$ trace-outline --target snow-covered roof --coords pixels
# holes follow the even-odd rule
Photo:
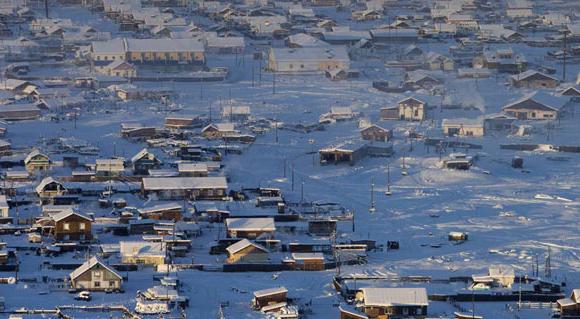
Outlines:
[[[163,177],[143,178],[143,188],[146,190],[164,190],[179,189],[183,190],[190,189],[206,189],[227,188],[228,185],[225,177],[220,176],[218,177]]]
[[[307,260],[318,259],[316,260],[324,259],[324,257],[323,253],[319,253],[317,252],[315,253],[292,253],[292,259],[297,260]]]
[[[489,276],[494,277],[514,277],[515,273],[513,267],[512,267],[508,265],[493,265],[489,267]]]
[[[264,247],[258,244],[252,242],[247,239],[243,239],[227,247],[226,250],[229,254],[234,254],[250,246],[252,246],[264,252],[268,253],[269,251]]]
[[[512,108],[528,108],[535,109],[548,108],[557,111],[560,109],[570,101],[570,97],[564,96],[559,96],[551,95],[547,93],[541,91],[537,91],[529,94],[513,102],[508,104],[503,107],[504,110]]]
[[[77,216],[84,219],[88,221],[92,221],[90,218],[79,213],[70,208],[61,211],[57,213],[53,214],[50,215],[52,219],[56,222],[60,221],[73,215]]]
[[[94,266],[98,265],[106,269],[115,276],[122,280],[122,276],[112,268],[107,265],[101,261],[98,257],[94,256],[84,263],[79,267],[72,272],[69,276],[71,280],[73,280],[77,278],[83,274],[87,271],[93,268]]]
[[[343,46],[332,46],[330,47],[317,47],[295,48],[271,48],[271,53],[277,62],[290,61],[326,61],[332,59],[342,61],[350,61],[346,48]]]
[[[472,119],[468,118],[455,118],[453,119],[443,119],[442,121],[442,125],[443,127],[448,126],[455,126],[474,127],[483,127],[483,119],[481,118]]]
[[[226,219],[226,226],[228,230],[243,231],[276,231],[275,223],[273,218],[267,217],[269,218],[230,218]]]
[[[288,39],[288,43],[291,44],[296,45],[300,47],[326,47],[330,46],[330,44],[324,41],[307,34],[303,33],[297,33],[299,34],[294,34],[289,36]]]
[[[165,256],[165,242],[133,241],[119,241],[120,249],[120,254],[123,256]]]
[[[47,177],[46,177],[39,183],[35,189],[35,191],[39,194],[43,191],[46,186],[54,182],[60,184],[63,189],[65,189],[63,185],[59,182],[54,179],[53,177],[49,176]]]
[[[257,298],[277,294],[286,293],[289,291],[284,287],[278,287],[274,288],[270,288],[256,291],[253,292],[254,297]]]
[[[415,306],[428,306],[428,301],[427,292],[425,288],[361,288],[364,295],[364,306],[377,306],[381,307],[400,306],[410,305]]]
[[[183,209],[183,206],[178,203],[174,202],[172,203],[165,203],[152,206],[146,207],[139,209],[139,212],[144,214],[157,212],[158,211],[166,210]]]

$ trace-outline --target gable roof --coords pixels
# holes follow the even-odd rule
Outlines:
[[[519,74],[512,75],[511,77],[514,81],[518,81],[534,79],[546,79],[555,81],[559,81],[557,79],[553,77],[540,72],[535,70],[528,70]]]
[[[506,105],[502,108],[503,110],[516,109],[524,109],[547,110],[558,111],[565,105],[570,101],[570,97],[562,96],[556,96],[544,93],[545,92],[534,92],[516,101]]]
[[[93,221],[88,217],[77,212],[70,208],[67,208],[57,213],[53,214],[50,215],[52,219],[56,222],[60,221],[73,215],[75,215],[84,219],[91,222]]]
[[[101,261],[98,257],[94,256],[84,263],[79,267],[72,272],[69,276],[71,280],[73,280],[77,278],[94,267],[94,266],[98,265],[104,268],[114,275],[115,276],[122,280],[123,279],[121,275],[112,268],[107,265]]]
[[[63,185],[63,184],[53,178],[54,177],[48,176],[43,179],[35,189],[35,190],[37,193],[41,193],[47,185],[48,185],[54,182],[60,184],[63,190],[66,189]]]
[[[227,247],[226,250],[229,254],[234,254],[248,247],[252,246],[266,253],[270,252],[264,247],[258,244],[252,242],[247,239],[243,239]]]
[[[32,151],[31,151],[27,156],[24,161],[26,163],[30,162],[33,158],[39,155],[45,157],[49,160],[51,159],[46,155],[40,152],[40,151],[36,149]]]

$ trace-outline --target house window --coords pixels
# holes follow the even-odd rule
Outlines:
[[[292,69],[293,69],[293,64],[289,64],[289,68]]]
[[[536,117],[536,113],[534,112],[532,112],[531,115],[531,117],[535,118]]]
[[[101,273],[100,271],[93,271],[93,276],[96,277],[100,277]]]
[[[85,223],[80,223],[79,226],[80,230],[85,230],[86,228],[86,227]]]
[[[99,281],[95,281],[94,283],[94,287],[99,288],[100,286],[100,282]]]
[[[63,225],[63,229],[68,231],[69,229],[70,231],[70,224],[68,223],[64,223]]]
[[[303,69],[304,67],[304,65],[302,63],[300,67]]]
[[[415,110],[415,111],[414,113],[417,118],[419,115],[419,110]]]
[[[113,280],[109,281],[109,287],[115,287],[116,285],[115,286],[115,281],[111,281]]]

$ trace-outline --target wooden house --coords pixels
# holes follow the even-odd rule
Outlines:
[[[159,168],[161,161],[151,152],[145,148],[136,154],[131,158],[131,164],[133,169],[133,173],[137,175],[148,175],[149,170]]]
[[[399,119],[409,121],[421,121],[425,119],[426,103],[418,99],[412,97],[408,97],[398,102],[397,104]]]
[[[252,306],[256,309],[261,309],[264,307],[274,304],[283,303],[287,301],[287,296],[288,290],[284,287],[279,287],[275,288],[272,288],[260,290],[253,292]]]
[[[147,196],[154,195],[163,200],[186,199],[223,199],[227,196],[226,192],[228,187],[227,181],[225,177],[220,176],[218,177],[147,177],[142,179],[142,193]]]
[[[337,231],[337,221],[333,219],[318,219],[316,220],[308,220],[308,233],[312,235],[319,236],[330,236]]]
[[[425,288],[362,288],[356,295],[356,299],[361,303],[360,308],[370,319],[375,318],[395,319],[402,318],[426,318],[427,314],[428,302],[427,292]]]
[[[24,161],[25,166],[27,171],[31,172],[40,171],[45,171],[49,170],[51,165],[51,161],[49,157],[45,154],[44,154],[37,150],[33,150],[32,152],[28,154]]]
[[[63,195],[67,193],[68,191],[64,185],[58,181],[53,178],[49,176],[45,178],[39,183],[35,189],[37,195],[41,198],[51,198]]]
[[[165,120],[165,127],[169,129],[182,129],[189,128],[193,127],[195,123],[195,119],[194,118],[184,117],[167,117]]]
[[[267,70],[273,72],[297,73],[312,72],[320,72],[332,69],[337,69],[348,70],[350,67],[350,60],[346,48],[342,46],[314,47],[292,48],[271,48],[268,55]]]
[[[95,171],[96,175],[105,177],[118,176],[122,175],[125,169],[123,159],[117,158],[110,159],[96,159]]]
[[[221,113],[221,117],[225,120],[234,121],[245,121],[250,117],[251,113],[250,107],[248,106],[224,106],[222,109]]]
[[[123,280],[122,276],[112,268],[103,262],[97,257],[92,257],[71,273],[69,277],[71,288],[75,290],[90,291],[120,291]]]
[[[325,269],[325,259],[323,254],[318,252],[314,253],[292,253],[292,259],[295,269],[299,270],[308,271],[321,271]]]
[[[54,238],[58,241],[87,241],[92,239],[92,220],[88,217],[76,212],[72,209],[68,209],[52,215],[50,217],[54,223],[54,228],[53,232]]]
[[[30,120],[40,118],[41,112],[37,104],[38,103],[28,103],[26,104],[8,104],[0,106],[0,119],[11,121]]]
[[[269,251],[264,247],[258,244],[252,242],[245,238],[231,245],[226,248],[227,256],[227,263],[231,264],[236,263],[265,263],[268,261],[268,257]]]
[[[562,319],[575,319],[580,318],[580,289],[574,289],[571,294],[570,298],[566,298],[560,299],[557,302],[558,309],[560,313]]]
[[[361,132],[361,138],[364,140],[385,142],[390,140],[392,136],[392,132],[389,130],[381,127],[377,125],[374,124],[362,129],[361,128],[360,134]]]
[[[128,78],[135,78],[137,75],[137,71],[136,67],[132,64],[128,62],[121,60],[116,60],[105,66],[97,68],[97,70],[109,76],[121,77]]]
[[[553,77],[537,71],[533,70],[530,70],[510,76],[510,81],[513,86],[519,88],[556,88],[559,84],[559,80]]]
[[[209,139],[222,138],[235,135],[237,132],[233,123],[212,123],[203,128],[201,131],[202,136]]]
[[[443,131],[444,135],[449,136],[459,136],[480,137],[484,136],[485,132],[485,127],[483,119],[472,119],[460,118],[458,119],[444,119],[442,122]]]
[[[6,195],[0,195],[0,218],[8,218],[9,216],[9,206],[8,204]]]
[[[263,236],[273,237],[276,230],[274,219],[270,217],[266,217],[264,218],[227,218],[225,221],[227,233],[228,237],[233,238],[245,238],[254,239]]]
[[[133,241],[119,241],[121,259],[124,264],[133,264],[156,265],[165,264],[166,254],[166,242]]]
[[[556,96],[540,93],[533,93],[522,98],[514,102],[508,104],[502,108],[503,112],[520,120],[552,120],[557,119],[561,112],[570,102],[570,98],[563,96]]]
[[[178,221],[182,219],[182,215],[183,209],[182,205],[177,203],[167,203],[148,207],[139,209],[139,213],[140,217],[144,219],[163,220],[169,220]]]
[[[208,165],[205,163],[179,163],[178,166],[178,170],[179,176],[200,177],[207,177],[209,172]]]

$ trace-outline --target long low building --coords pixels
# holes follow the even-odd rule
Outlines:
[[[205,51],[203,42],[196,39],[169,39],[167,38],[155,39],[116,38],[108,41],[93,42],[91,48],[91,54],[93,62],[96,66],[104,66],[116,61],[121,60],[134,64],[157,65],[185,64],[186,65],[203,65],[205,62]]]
[[[34,104],[10,104],[6,105],[0,105],[0,119],[9,120],[24,120],[35,119],[40,117],[41,113],[40,109]]]
[[[295,48],[271,48],[268,57],[268,70],[274,72],[287,72],[291,73],[310,72],[318,72],[335,69],[349,70],[350,64],[350,59],[345,47],[341,46],[333,46],[331,47],[317,47]]]
[[[145,196],[155,195],[160,199],[222,199],[227,196],[226,192],[228,187],[227,181],[225,177],[149,177],[142,180],[142,191]]]

